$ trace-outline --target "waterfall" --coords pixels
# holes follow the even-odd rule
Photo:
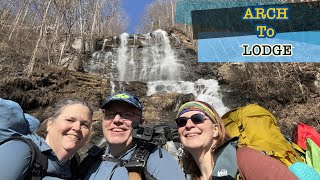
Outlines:
[[[102,48],[101,49],[102,52],[105,48],[105,44],[106,46],[107,39],[104,39]]]
[[[109,67],[107,65],[106,67],[106,62],[111,62],[110,68],[111,66],[112,68],[113,58],[113,53],[109,51],[110,52],[106,52],[101,50],[94,53],[93,52],[92,58],[85,67],[85,70],[88,72],[95,74],[97,74],[103,77],[108,77],[113,78],[114,74],[110,71],[108,71]]]
[[[182,61],[178,59],[174,49],[170,46],[170,40],[166,31],[158,30],[151,33],[140,35],[130,35],[126,33],[121,34],[119,37],[114,37],[110,40],[106,39],[103,42],[101,51],[95,52],[91,59],[85,66],[85,70],[91,73],[98,74],[102,76],[109,76],[111,80],[128,81],[143,81],[145,82],[159,80],[181,80],[184,78],[180,76],[181,72],[186,71],[186,69],[182,63]],[[119,44],[117,46],[117,40],[119,40]]]
[[[110,95],[111,93],[111,95],[115,93],[115,83],[112,81],[110,81],[111,91]]]
[[[139,35],[131,35],[124,33],[117,37],[116,36],[108,40],[104,40],[103,45],[103,49],[94,53],[92,58],[84,69],[89,72],[99,74],[102,76],[110,78],[112,92],[117,91],[125,90],[123,83],[128,83],[128,81],[140,81],[147,82],[149,88],[147,94],[149,96],[156,93],[168,93],[175,92],[185,94],[192,93],[198,100],[202,100],[210,103],[222,116],[229,109],[223,105],[219,91],[219,86],[217,81],[212,79],[207,80],[201,79],[194,81],[184,81],[184,79],[188,77],[188,72],[185,67],[182,60],[178,59],[178,55],[177,48],[173,48],[170,43],[170,39],[168,33],[162,30],[158,30],[150,33]],[[173,33],[170,38],[176,42],[181,43],[177,37]],[[118,84],[113,82],[119,80]]]
[[[181,70],[185,69],[183,65],[179,61],[175,55],[174,51],[171,47],[167,32],[162,30],[158,30],[154,32],[153,31],[152,35],[148,34],[147,33],[146,38],[149,42],[150,47],[144,49],[142,53],[143,61],[143,67],[140,74],[139,79],[144,81],[157,80],[181,80],[180,74]]]
[[[126,80],[125,78],[127,66],[128,55],[127,54],[128,47],[127,46],[129,34],[125,33],[124,33],[120,35],[120,47],[118,49],[118,57],[117,66],[119,73],[119,80],[122,81]]]
[[[129,75],[126,79],[130,81],[134,81],[135,79],[136,70],[134,58],[135,50],[134,48],[131,48],[130,52],[130,56],[129,65],[128,63],[129,68],[126,68],[131,70],[126,71],[131,73],[128,73]]]
[[[184,94],[193,94],[197,100],[201,100],[207,102],[214,107],[221,116],[229,110],[223,103],[221,94],[219,92],[219,86],[217,81],[213,79],[206,80],[204,79],[200,79],[194,82],[186,81],[154,81],[148,82],[148,90],[147,95],[149,96],[156,93],[170,93],[174,92]]]

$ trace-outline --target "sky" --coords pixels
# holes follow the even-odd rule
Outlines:
[[[126,13],[128,14],[129,18],[129,25],[127,33],[131,34],[135,33],[136,25],[138,25],[140,20],[140,18],[144,11],[147,4],[149,4],[155,0],[123,0],[123,7]]]

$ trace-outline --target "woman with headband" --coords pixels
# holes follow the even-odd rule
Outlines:
[[[201,101],[191,101],[184,104],[179,108],[176,121],[178,128],[179,137],[184,147],[184,153],[181,160],[184,170],[187,175],[191,175],[191,179],[199,179],[203,180],[214,179],[240,179],[238,178],[253,180],[274,179],[272,180],[280,179],[278,180],[288,179],[292,180],[297,179],[289,170],[286,166],[276,159],[263,154],[256,150],[246,147],[237,148],[237,138],[230,138],[225,129],[222,120],[213,107],[206,103]]]

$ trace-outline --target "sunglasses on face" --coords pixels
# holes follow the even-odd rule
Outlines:
[[[132,119],[138,116],[138,114],[130,112],[106,112],[105,110],[104,114],[105,114],[104,116],[105,120],[110,120],[114,119],[115,116],[118,115],[123,119],[130,120],[134,120]]]
[[[191,119],[194,124],[198,124],[203,123],[206,118],[204,114],[198,113],[199,114],[195,114],[190,117],[180,117],[175,120],[178,127],[184,127],[186,125],[188,120]]]

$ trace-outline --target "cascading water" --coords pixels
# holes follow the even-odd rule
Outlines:
[[[128,81],[143,81],[145,82],[157,80],[182,80],[180,73],[186,71],[186,69],[180,60],[177,58],[175,53],[170,44],[170,41],[167,32],[160,30],[155,31],[155,32],[138,36],[136,35],[131,36],[126,33],[121,34],[118,38],[113,37],[110,41],[104,40],[101,50],[94,53],[92,58],[85,67],[85,70],[91,73],[98,74],[102,76],[107,76],[111,77],[111,80]],[[136,43],[140,40],[140,44]]]
[[[127,46],[129,34],[125,33],[124,33],[120,35],[120,47],[118,49],[118,57],[117,66],[119,73],[119,80],[122,81],[126,80],[125,77],[127,70],[127,64],[126,64],[128,60],[128,56],[127,54],[128,48]]]
[[[85,69],[88,72],[90,72],[94,74],[98,74],[103,77],[107,76],[113,79],[114,75],[112,72],[113,71],[108,71],[109,67],[106,66],[106,62],[110,62],[110,67],[111,69],[114,65],[113,57],[113,53],[111,52],[98,51],[94,53],[93,52],[92,59],[88,64]]]
[[[184,66],[179,61],[175,55],[174,51],[171,47],[167,32],[162,30],[158,30],[152,33],[153,39],[149,33],[146,36],[147,41],[150,46],[143,50],[142,54],[143,60],[143,67],[140,74],[139,79],[144,81],[157,80],[181,80],[180,73],[181,71],[185,70]]]
[[[193,82],[191,81],[182,81],[185,79],[183,75],[188,74],[188,73],[182,61],[177,58],[176,49],[172,48],[169,37],[166,31],[158,30],[151,33],[140,35],[134,35],[132,36],[126,33],[121,34],[119,38],[113,37],[109,43],[104,39],[102,50],[94,53],[92,58],[85,70],[89,72],[99,74],[110,78],[112,87],[112,91],[118,91],[123,90],[121,87],[121,82],[136,81],[140,81],[147,82],[149,90],[148,89],[147,95],[151,95],[159,92],[164,93],[176,92],[184,94],[192,93],[197,99],[209,102],[218,112],[221,115],[229,109],[223,105],[219,91],[219,86],[216,80],[209,80],[199,79]],[[120,80],[119,85],[116,87],[112,80]],[[178,38],[172,34],[173,41],[180,42]]]
[[[219,86],[217,81],[213,79],[206,80],[204,79],[200,79],[194,82],[186,81],[156,81],[148,82],[148,90],[147,95],[149,96],[156,93],[170,93],[175,92],[185,94],[193,94],[197,100],[201,100],[207,102],[214,107],[221,116],[229,110],[223,103],[221,99],[223,99],[222,98],[219,92]]]

